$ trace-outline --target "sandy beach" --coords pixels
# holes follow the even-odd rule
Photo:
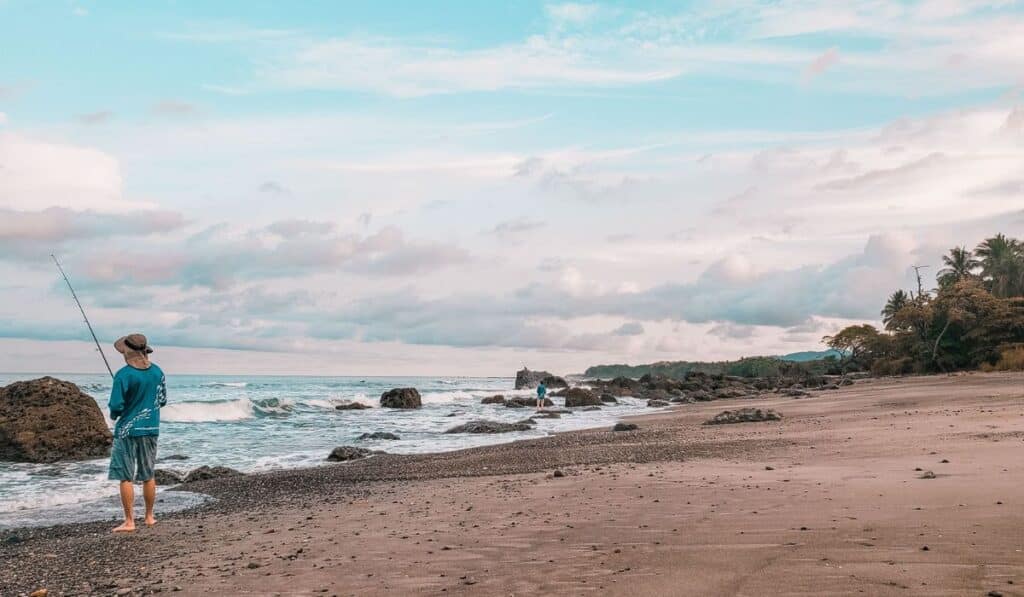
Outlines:
[[[1024,484],[1020,483],[1024,434],[1024,374],[974,374],[869,381],[800,399],[776,396],[684,405],[666,413],[633,419],[640,430],[620,433],[604,429],[565,433],[541,439],[441,454],[375,457],[354,463],[195,483],[189,488],[218,498],[197,510],[165,516],[155,528],[112,537],[107,523],[5,532],[0,545],[0,595],[22,595],[46,587],[50,595],[95,594],[422,595],[1024,595]],[[717,426],[700,424],[720,411],[741,406],[773,407],[784,415],[783,421]]]

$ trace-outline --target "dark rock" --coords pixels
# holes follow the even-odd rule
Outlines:
[[[639,391],[642,388],[641,383],[636,380],[629,378],[620,376],[612,380],[608,383],[608,386],[618,388],[621,390],[627,390],[631,392]]]
[[[782,415],[770,409],[763,409],[747,407],[735,410],[725,410],[703,424],[707,425],[732,424],[753,422],[774,421],[782,419]]]
[[[408,409],[414,409],[421,408],[422,404],[421,397],[418,391],[414,388],[396,388],[383,393],[380,399],[380,406],[385,408]]]
[[[599,395],[592,391],[584,388],[577,387],[566,390],[562,394],[565,398],[565,406],[569,408],[575,407],[592,406],[601,406],[603,403]]]
[[[527,396],[514,396],[506,399],[505,404],[506,407],[514,408],[521,407],[536,407],[538,402],[537,397]],[[554,403],[548,398],[543,398],[541,407],[554,406]]]
[[[689,396],[679,396],[671,399],[670,402],[673,403],[681,404],[685,403],[688,404],[695,402],[693,398]]]
[[[185,483],[189,483],[225,477],[237,476],[244,475],[239,471],[227,467],[219,466],[202,466],[193,470],[186,475],[183,481]]]
[[[154,477],[155,481],[158,486],[168,486],[180,484],[184,482],[184,475],[177,471],[169,469],[156,469],[154,472]]]
[[[928,470],[922,473],[919,478],[922,479],[934,479],[938,476],[932,471]]]
[[[536,413],[530,418],[548,419],[552,419],[561,418],[561,414],[559,412],[549,411],[540,411]]]
[[[565,475],[563,471],[559,470],[555,470],[552,475],[555,478],[560,478],[565,477]]]
[[[568,384],[564,378],[558,376],[550,375],[542,379],[542,383],[549,388],[564,388],[568,387]]]
[[[782,391],[783,395],[784,395],[796,398],[800,398],[805,397],[810,395],[809,393],[801,389],[797,388],[791,388]]]
[[[0,461],[31,462],[47,463],[68,460],[85,460],[101,458],[109,455],[113,437],[95,400],[81,391],[75,384],[50,377],[44,377],[35,380],[13,383],[0,389]]]
[[[670,405],[670,401],[651,399],[647,401],[647,407],[665,407]]]
[[[650,400],[668,401],[674,396],[664,389],[655,389],[644,393],[644,397]]]
[[[475,420],[449,429],[444,433],[451,434],[463,433],[478,434],[484,434],[503,433],[519,431],[526,431],[532,428],[531,422],[523,421],[512,423],[506,423],[494,421],[480,420]]]
[[[542,380],[555,377],[550,373],[546,371],[533,371],[525,368],[517,372],[515,382],[515,389],[532,389],[537,387]]]
[[[612,429],[613,431],[618,432],[633,431],[639,429],[638,425],[630,423],[625,423],[619,422],[614,425]]]
[[[332,450],[327,459],[328,461],[341,462],[364,458],[374,453],[370,450],[365,448],[350,446],[339,446]]]
[[[358,439],[363,440],[400,440],[401,438],[393,433],[385,432],[373,432],[371,433],[364,433],[359,436]]]
[[[486,397],[481,400],[481,404],[505,404],[506,400],[503,395],[494,395],[496,396]]]
[[[612,395],[608,393],[604,393],[599,396],[602,403],[618,403],[618,400]]]
[[[715,398],[710,392],[705,390],[700,389],[692,391],[689,395],[695,401],[702,402],[711,401]]]
[[[172,454],[158,459],[159,462],[168,461],[182,461],[190,459],[188,456],[179,454]]]
[[[342,404],[334,406],[338,410],[356,410],[371,409],[372,406],[357,402],[350,402]]]
[[[602,410],[600,406],[588,406],[582,408],[581,411],[586,412],[590,412]]]

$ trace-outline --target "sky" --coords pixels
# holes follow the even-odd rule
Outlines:
[[[875,322],[889,292],[915,286],[912,265],[922,265],[930,286],[945,251],[1000,232],[1024,237],[1024,4],[1010,0],[641,2],[121,2],[0,0],[0,372],[103,372],[102,363],[49,254],[60,256],[104,345],[130,331],[147,333],[162,367],[173,373],[356,375],[509,375],[523,365],[567,375],[594,364],[717,359],[821,349],[821,337],[852,323]]]

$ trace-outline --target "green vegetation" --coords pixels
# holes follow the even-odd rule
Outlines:
[[[1024,370],[1024,243],[999,234],[984,241],[971,251],[963,247],[953,248],[943,259],[944,268],[938,273],[938,288],[931,291],[918,290],[917,295],[899,289],[893,293],[881,311],[884,331],[867,324],[847,327],[833,336],[827,336],[822,341],[841,353],[840,365],[843,370],[869,370],[878,375],[938,372],[981,368],[987,370]]]
[[[616,365],[601,365],[588,368],[584,374],[587,377],[606,379],[621,377],[638,378],[648,374],[678,379],[685,378],[686,374],[692,371],[716,375],[726,375],[740,377],[783,377],[826,374],[835,370],[838,362],[830,353],[822,353],[826,358],[806,361],[806,356],[812,353],[800,353],[805,359],[788,360],[784,357],[761,356],[744,358],[734,361],[704,362],[668,361],[634,366],[622,364]]]

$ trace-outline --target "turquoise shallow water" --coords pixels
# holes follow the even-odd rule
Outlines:
[[[159,467],[186,470],[206,464],[227,466],[247,472],[322,465],[327,454],[337,445],[356,445],[398,453],[439,452],[546,435],[552,432],[613,424],[620,417],[647,409],[643,401],[622,398],[620,405],[539,422],[534,430],[498,435],[444,434],[445,430],[463,422],[482,418],[511,422],[527,417],[529,410],[479,404],[481,398],[496,394],[533,395],[532,391],[513,391],[513,378],[369,377],[301,377],[168,375],[168,405],[162,410],[159,456],[184,455],[188,460],[162,462]],[[0,528],[111,518],[118,512],[114,483],[107,481],[105,460],[44,465],[0,463]],[[405,411],[376,408],[381,393],[395,387],[417,387],[423,398],[423,409]],[[95,398],[105,413],[110,386],[108,375],[61,375]],[[161,492],[164,510],[192,505],[197,498]],[[359,434],[383,430],[401,436],[401,440],[358,441]],[[334,405],[355,400],[376,407],[368,410],[338,411]],[[0,374],[0,385],[37,376]]]

